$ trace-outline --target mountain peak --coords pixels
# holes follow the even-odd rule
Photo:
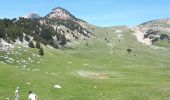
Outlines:
[[[36,19],[42,17],[40,16],[35,12],[34,12],[29,14],[23,17],[25,18],[32,19]]]
[[[56,8],[53,8],[52,12],[56,12],[60,10],[67,11],[63,8],[59,7],[54,7]]]
[[[68,11],[67,10],[60,7],[58,7],[54,8],[51,12],[52,13],[49,13],[46,17],[50,19],[54,19],[52,18],[56,19],[69,20],[76,21],[76,17],[73,15]]]

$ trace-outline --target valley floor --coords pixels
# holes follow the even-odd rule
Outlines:
[[[37,55],[38,54],[38,50],[23,48],[15,48],[15,51],[7,54],[5,52],[1,52],[0,75],[0,100],[4,100],[7,98],[14,99],[14,93],[17,86],[21,87],[20,88],[20,100],[26,100],[28,95],[28,91],[31,90],[38,95],[40,100],[170,100],[170,61],[169,63],[170,56],[170,49],[155,49],[145,45],[138,42],[135,36],[133,31],[120,28],[116,27],[112,28],[100,28],[96,27],[95,30],[90,30],[95,34],[96,38],[92,38],[89,40],[81,41],[79,45],[75,45],[71,48],[67,48],[60,50],[52,50],[45,47],[45,56],[42,57]],[[129,54],[126,49],[130,49],[133,51]],[[8,58],[3,58],[7,55]],[[6,59],[10,61],[4,60]]]

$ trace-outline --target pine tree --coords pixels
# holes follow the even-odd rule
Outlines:
[[[67,40],[64,34],[61,36],[61,43],[59,44],[64,45],[67,43]]]
[[[28,43],[30,40],[30,39],[28,35],[25,35],[25,39]]]
[[[35,48],[35,47],[32,41],[30,41],[28,45],[30,48]]]
[[[36,42],[36,48],[40,49],[41,47],[39,42]]]
[[[42,47],[39,49],[39,55],[44,56],[44,51]]]

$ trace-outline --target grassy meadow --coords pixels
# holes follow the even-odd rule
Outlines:
[[[28,91],[31,90],[39,96],[39,100],[170,100],[170,50],[165,48],[166,49],[155,49],[140,43],[136,39],[132,30],[124,30],[118,27],[114,27],[106,28],[95,27],[95,30],[90,30],[94,34],[96,38],[92,38],[88,40],[82,41],[77,41],[80,43],[70,47],[62,49],[54,50],[44,47],[45,52],[45,56],[38,56],[38,50],[34,49],[21,48],[17,46],[12,53],[1,52],[0,73],[0,100],[5,100],[6,98],[10,98],[10,100],[13,100],[16,87],[19,86],[20,88],[20,100],[27,100],[28,96]],[[14,59],[9,61],[8,61],[3,57],[6,56]],[[59,89],[53,87],[56,85],[60,85],[62,87]],[[132,51],[129,55],[127,51],[128,48],[132,49]]]

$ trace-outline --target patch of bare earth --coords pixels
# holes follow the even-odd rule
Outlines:
[[[111,73],[103,72],[99,72],[85,71],[76,71],[77,74],[82,77],[89,78],[101,79],[105,79],[110,78],[114,75]]]

